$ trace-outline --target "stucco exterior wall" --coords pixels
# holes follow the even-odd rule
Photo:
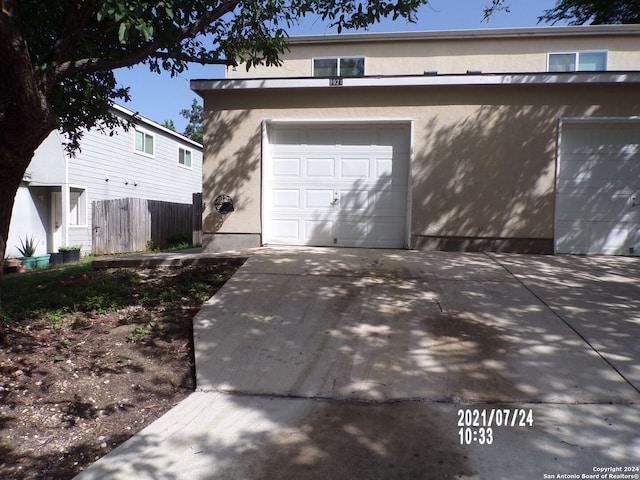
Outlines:
[[[365,56],[365,75],[420,75],[427,71],[436,71],[440,74],[461,74],[473,69],[487,73],[543,72],[547,71],[547,56],[549,52],[596,50],[608,51],[608,71],[640,70],[640,32],[635,25],[625,30],[625,26],[617,26],[616,34],[589,36],[570,33],[594,27],[581,27],[577,29],[530,29],[528,34],[516,30],[512,35],[492,36],[483,36],[462,33],[457,36],[443,32],[439,37],[437,33],[421,36],[417,35],[397,36],[391,40],[378,36],[359,35],[353,39],[348,35],[339,37],[340,41],[320,43],[300,37],[291,39],[290,50],[282,56],[283,65],[279,67],[260,66],[247,71],[244,65],[227,69],[227,78],[309,77],[313,74],[312,58],[351,56]],[[553,35],[548,32],[559,32]]]
[[[261,146],[263,121],[271,119],[289,120],[406,119],[414,121],[412,181],[411,245],[418,247],[437,247],[443,239],[517,239],[550,242],[553,237],[554,187],[558,120],[562,117],[597,116],[631,116],[640,111],[640,87],[636,85],[538,85],[468,86],[437,86],[394,88],[379,88],[255,90],[212,90],[205,93],[205,146],[203,172],[203,189],[206,206],[203,229],[205,234],[261,234]],[[225,217],[213,212],[212,201],[220,193],[234,197],[236,211]]]

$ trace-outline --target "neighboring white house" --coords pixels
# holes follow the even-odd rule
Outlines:
[[[137,116],[137,124],[128,130],[117,128],[112,133],[95,130],[88,131],[81,141],[81,150],[71,157],[64,149],[64,137],[58,132],[52,132],[35,153],[15,198],[6,255],[10,257],[21,256],[17,248],[25,237],[33,237],[38,241],[37,254],[57,251],[60,246],[82,245],[82,251],[91,252],[92,232],[92,202],[120,198],[138,198],[188,204],[192,203],[192,195],[202,190],[202,145],[145,118]],[[114,104],[114,113],[125,118],[134,113]]]

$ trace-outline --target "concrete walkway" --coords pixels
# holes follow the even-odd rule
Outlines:
[[[564,474],[587,478],[640,478],[640,436],[640,261],[632,258],[541,256],[349,249],[264,249],[251,250],[249,260],[194,318],[197,391],[171,411],[75,478],[80,479],[506,479],[563,478]]]

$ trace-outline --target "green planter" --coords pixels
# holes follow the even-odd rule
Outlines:
[[[49,265],[50,259],[50,255],[48,254],[41,254],[43,255],[38,255],[34,257],[32,257],[36,259],[36,268],[41,268],[48,267]]]
[[[23,257],[21,260],[22,265],[25,265],[29,271],[30,270],[35,269],[37,265],[37,258],[35,257]]]

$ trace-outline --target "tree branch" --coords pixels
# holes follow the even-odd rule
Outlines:
[[[181,53],[180,54],[176,54],[165,52],[155,52],[149,56],[159,59],[174,59],[179,60],[185,62],[194,63],[198,63],[204,65],[217,65],[234,66],[238,66],[238,65],[235,59],[204,59],[199,57],[186,55]]]
[[[83,32],[95,8],[95,1],[84,1],[77,3],[71,3],[68,8],[67,12],[64,16],[64,24],[61,32],[52,49],[50,60],[51,64],[56,65],[69,56],[70,51],[80,38],[79,32]]]
[[[179,54],[171,54],[160,51],[171,45],[175,45],[188,38],[193,38],[206,31],[210,24],[231,12],[240,4],[242,0],[229,0],[216,9],[202,15],[194,24],[186,26],[175,33],[171,38],[161,40],[153,40],[132,51],[126,53],[120,56],[109,58],[86,58],[62,62],[55,67],[55,76],[58,81],[64,78],[72,77],[80,73],[94,73],[99,71],[112,70],[123,67],[130,67],[142,62],[149,57],[180,60],[199,63],[212,64],[235,65],[235,59],[204,61],[200,58]]]

